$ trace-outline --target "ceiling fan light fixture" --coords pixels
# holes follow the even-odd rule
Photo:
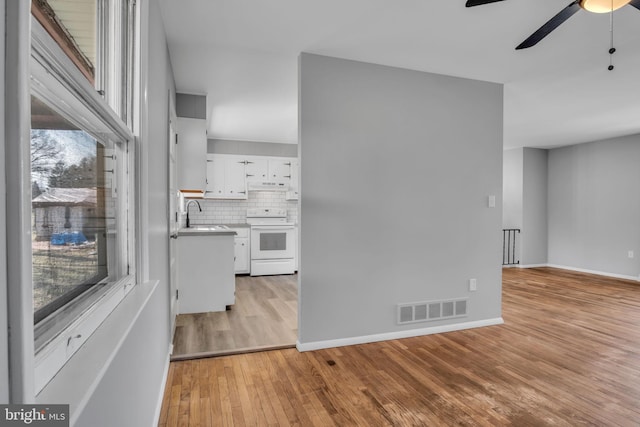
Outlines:
[[[590,12],[599,13],[608,13],[616,10],[628,4],[632,0],[581,0],[579,4],[582,8]]]

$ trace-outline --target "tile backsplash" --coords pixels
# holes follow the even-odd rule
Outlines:
[[[246,209],[253,208],[287,209],[287,221],[297,223],[298,219],[298,200],[293,200],[289,201],[285,199],[287,193],[283,192],[260,191],[262,192],[249,192],[247,200],[198,199],[203,211],[199,212],[192,204],[189,213],[191,224],[195,225],[202,224],[223,224],[246,223]],[[186,222],[186,215],[183,215],[182,224],[184,226]]]

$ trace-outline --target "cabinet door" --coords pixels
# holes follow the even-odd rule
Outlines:
[[[205,197],[209,198],[216,197],[223,197],[225,194],[225,164],[222,158],[212,156],[208,156],[206,170],[207,182],[205,194]]]
[[[241,238],[235,237],[235,261],[234,265],[236,275],[237,274],[249,273],[250,269],[249,248],[249,238]]]
[[[243,199],[247,198],[246,188],[245,165],[244,159],[238,156],[221,155],[211,154],[207,156],[207,185],[205,196],[207,198]]]
[[[255,157],[248,160],[246,167],[246,176],[247,182],[264,182],[269,180],[269,167],[268,160],[264,158],[259,158]]]
[[[178,138],[178,185],[180,190],[196,190],[203,191],[206,186],[206,154],[207,146],[206,121],[201,119],[177,118]]]
[[[289,183],[291,179],[290,168],[291,170],[291,161],[286,159],[274,159],[268,161],[269,175],[269,181],[282,182]]]
[[[286,200],[297,200],[299,197],[299,162],[296,158],[295,160],[291,160],[290,171],[291,178],[290,181],[290,187],[286,194]]]
[[[236,157],[232,157],[224,159],[225,167],[225,194],[230,198],[247,198],[246,185],[246,174],[245,161]]]

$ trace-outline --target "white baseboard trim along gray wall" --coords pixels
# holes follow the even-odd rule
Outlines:
[[[173,345],[171,343],[170,350],[167,355],[164,370],[161,386],[159,393],[157,404],[154,416],[154,426],[159,424],[160,417],[161,413],[164,394],[167,383],[170,364],[170,358],[172,353]]]
[[[418,329],[414,329],[362,336],[304,343],[297,341],[296,348],[301,352],[354,345],[406,338],[463,330],[481,327],[499,325],[504,323],[503,317],[490,319],[438,326]]]
[[[549,265],[547,264],[532,264],[524,265],[519,264],[515,265],[505,266],[502,268],[532,268],[545,267],[549,267]]]
[[[521,265],[505,266],[502,268],[519,268],[523,269],[545,267],[556,268],[566,270],[579,272],[609,277],[628,280],[636,281],[640,281],[640,276],[636,277],[632,276],[594,270],[579,268],[568,266],[553,264],[532,264],[530,265]]]
[[[598,275],[615,278],[629,280],[640,281],[640,277],[636,277],[632,276],[600,271],[567,266],[552,264],[547,264],[547,267],[549,267],[567,270]]]

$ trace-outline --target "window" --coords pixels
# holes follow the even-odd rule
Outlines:
[[[76,0],[35,0],[32,4],[31,97],[31,241],[32,279],[34,319],[36,393],[40,391],[125,296],[135,282],[133,178],[133,137],[130,129],[131,75],[132,30],[111,37],[123,27],[132,28],[133,7],[128,1]],[[64,38],[41,23],[36,6],[46,7],[47,17],[56,22]],[[106,52],[105,47],[113,47],[114,41],[125,49]],[[76,7],[82,19],[64,10]],[[92,33],[96,35],[84,42],[81,35]],[[93,15],[95,20],[89,19],[84,31],[81,22]],[[108,93],[96,90],[96,84],[108,89]]]
[[[126,272],[117,267],[117,252],[118,228],[117,195],[112,176],[116,174],[116,147],[112,144],[98,140],[88,133],[74,125],[35,96],[32,96],[31,153],[32,187],[32,226],[33,302],[36,324],[81,294],[98,285],[119,280]]]
[[[87,80],[104,98],[119,117],[131,124],[131,73],[133,58],[134,2],[127,0],[32,0],[31,8],[33,16]]]
[[[96,70],[97,25],[96,20],[98,13],[97,0],[32,0],[31,10],[33,15],[62,49],[67,56],[72,60],[74,64],[92,84],[95,84]]]

